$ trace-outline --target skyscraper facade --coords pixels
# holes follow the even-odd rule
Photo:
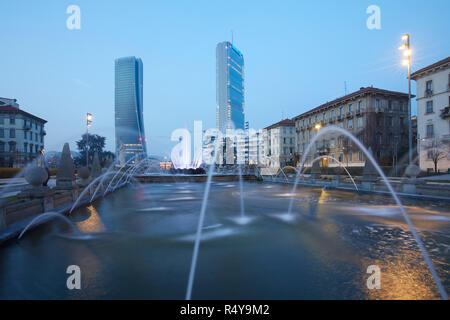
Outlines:
[[[143,118],[143,66],[141,58],[131,57],[124,57],[115,60],[115,132],[116,154],[123,153],[127,161],[132,157],[138,154],[145,158],[147,152]]]
[[[244,130],[245,125],[244,100],[244,59],[243,54],[231,43],[226,41],[218,44],[216,50],[216,121],[217,127],[223,134],[228,129],[240,129]]]

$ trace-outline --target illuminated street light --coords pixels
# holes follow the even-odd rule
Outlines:
[[[315,130],[320,130],[322,126],[320,123],[318,123],[314,126]]]
[[[93,120],[93,118],[92,114],[88,113],[86,115],[86,167],[88,167],[89,161],[89,157],[88,152],[89,148],[88,141],[88,137],[89,133],[88,132],[88,128],[90,127]]]
[[[409,139],[409,163],[411,166],[412,162],[412,135],[411,112],[411,76],[410,78],[411,72],[411,55],[410,42],[410,38],[409,34],[404,34],[402,37],[402,41],[405,42],[400,45],[399,50],[405,50],[404,52],[404,56],[406,57],[402,62],[403,65],[408,66],[408,118],[409,136],[408,141]]]

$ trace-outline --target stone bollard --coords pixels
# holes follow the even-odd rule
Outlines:
[[[365,165],[363,171],[362,185],[363,189],[369,190],[369,191],[374,189],[375,184],[378,179],[378,172],[372,162],[370,161],[366,158]],[[370,146],[368,150],[371,155],[372,151]]]
[[[311,172],[311,178],[314,179],[319,179],[321,175],[320,166],[319,168],[319,163],[318,161],[314,161],[312,165]]]
[[[43,182],[47,180],[48,176],[47,172],[44,168],[36,166],[25,169],[24,178],[31,186],[21,191],[18,195],[19,198],[26,199],[43,198],[48,195],[52,193],[50,188],[47,186],[42,186]]]
[[[410,165],[405,169],[405,174],[408,178],[402,185],[402,192],[406,193],[415,194],[417,193],[417,184],[419,184],[419,180],[418,182],[417,177],[418,176],[420,172],[420,168],[418,166],[414,165]]]
[[[332,179],[331,186],[336,188],[339,187],[341,177],[340,179],[340,175],[336,175],[332,177]]]
[[[98,152],[95,152],[92,166],[90,175],[92,180],[93,180],[101,175],[101,168]]]
[[[86,187],[90,182],[90,172],[89,168],[86,167],[82,167],[78,169],[78,175],[80,178],[81,179],[78,183],[79,186],[82,187]]]
[[[60,164],[57,175],[56,181],[56,185],[55,190],[59,191],[63,191],[72,190],[76,188],[74,171],[73,160],[70,151],[69,144],[65,142],[61,156]]]

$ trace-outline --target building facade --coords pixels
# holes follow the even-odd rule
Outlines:
[[[295,142],[296,140],[295,123],[292,119],[286,119],[267,127],[263,130],[265,158],[264,166],[275,170],[287,166],[295,166]]]
[[[361,141],[366,148],[371,148],[373,155],[379,164],[383,166],[392,166],[399,162],[402,155],[407,158],[408,144],[408,94],[369,87],[364,88],[335,100],[321,105],[294,118],[296,130],[296,155],[297,161],[301,160],[309,144],[322,128],[329,126],[337,126],[350,132]],[[309,153],[305,157],[305,166],[311,166],[313,159],[321,157],[321,163],[327,166],[334,167],[343,165],[347,166],[360,167],[364,166],[365,158],[363,153],[351,139],[337,132],[331,132],[318,139],[313,145]]]
[[[420,165],[421,170],[428,171],[450,172],[450,68],[450,57],[447,58],[421,69],[415,72],[411,75],[411,79],[415,80],[417,85],[417,118],[418,142]]]
[[[115,60],[115,132],[116,154],[124,153],[126,161],[138,154],[142,157],[146,157],[147,151],[143,117],[143,66],[141,58],[131,57],[124,57]]]
[[[0,167],[23,167],[42,153],[44,149],[44,137],[46,133],[44,126],[47,121],[31,114],[19,108],[19,105],[15,99],[0,98]]]
[[[244,93],[244,58],[242,53],[232,44],[226,41],[218,44],[216,50],[216,126],[224,135],[227,129],[245,129],[245,117],[244,108],[245,104]]]

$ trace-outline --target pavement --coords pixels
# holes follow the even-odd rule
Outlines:
[[[0,198],[5,198],[17,195],[19,193],[29,185],[24,178],[10,178],[6,179],[0,179]],[[48,186],[53,188],[56,184],[56,180],[55,178],[51,178],[48,182]]]

